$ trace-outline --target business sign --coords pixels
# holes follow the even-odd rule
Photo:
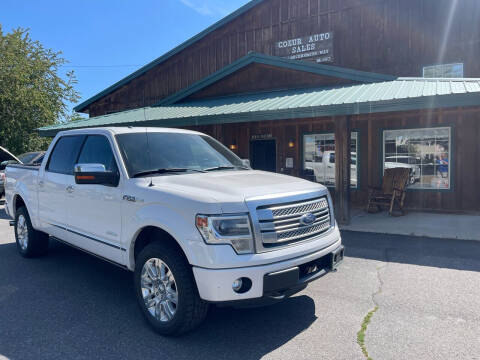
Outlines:
[[[251,135],[251,140],[258,140],[271,139],[273,137],[271,133],[267,133],[269,134],[255,134]]]
[[[326,32],[324,33],[314,34],[299,38],[285,40],[279,41],[275,43],[275,56],[296,60],[313,60],[318,63],[329,62],[333,62],[333,32]]]

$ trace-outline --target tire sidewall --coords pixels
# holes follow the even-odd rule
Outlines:
[[[31,250],[30,252],[31,245],[33,238],[33,229],[27,209],[25,207],[21,207],[16,211],[15,218],[15,225],[14,230],[17,249],[18,251],[21,255],[26,257],[31,255]],[[19,243],[18,236],[18,231],[17,227],[18,225],[18,220],[21,215],[23,215],[24,216],[27,227],[28,233],[28,240],[26,249],[23,249]]]
[[[181,274],[187,270],[183,261],[181,261],[180,256],[176,254],[167,247],[160,244],[155,243],[147,246],[139,255],[136,262],[134,278],[135,290],[139,305],[148,323],[153,327],[155,331],[164,335],[175,335],[181,328],[185,319],[186,313],[185,309],[189,301],[193,301],[189,297],[188,284],[185,284],[183,275]],[[177,309],[173,319],[168,322],[161,322],[151,315],[144,303],[143,295],[141,289],[141,275],[144,264],[152,258],[157,258],[161,260],[167,265],[175,279],[178,297]]]

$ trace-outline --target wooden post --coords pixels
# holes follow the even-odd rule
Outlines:
[[[338,117],[334,118],[335,126],[335,188],[335,211],[336,219],[339,224],[348,224],[350,221],[350,175],[351,153],[351,140],[350,117],[346,116],[347,117]]]

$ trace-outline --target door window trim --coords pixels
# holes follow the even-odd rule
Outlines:
[[[74,134],[70,135],[65,135],[61,136],[58,138],[49,154],[47,164],[46,162],[45,168],[45,172],[53,173],[58,174],[73,176],[73,170],[72,168],[72,173],[67,172],[53,171],[49,169],[51,160],[57,146],[61,139],[69,137],[84,137],[83,141],[82,139],[82,144],[80,145],[78,153],[76,155],[76,159],[75,164],[78,159],[80,153],[83,148],[83,146],[87,137],[87,135],[83,134]]]
[[[119,174],[120,177],[120,169],[118,165],[118,161],[116,157],[114,150],[113,152],[113,147],[109,137],[103,134],[85,134],[85,138],[81,146],[76,158],[75,164],[77,164],[79,160],[81,154],[85,146],[88,137],[93,137],[95,136],[104,137],[109,145],[114,159],[118,174]],[[88,164],[90,163],[85,163]]]

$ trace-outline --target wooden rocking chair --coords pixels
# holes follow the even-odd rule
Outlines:
[[[382,182],[382,187],[369,187],[369,196],[366,211],[369,212],[378,212],[384,207],[389,208],[389,216],[400,216],[405,214],[403,209],[406,193],[406,187],[408,186],[410,177],[410,169],[406,168],[393,168],[391,169],[386,169]],[[376,211],[372,211],[372,207],[376,207]],[[401,213],[394,212],[396,209]]]

